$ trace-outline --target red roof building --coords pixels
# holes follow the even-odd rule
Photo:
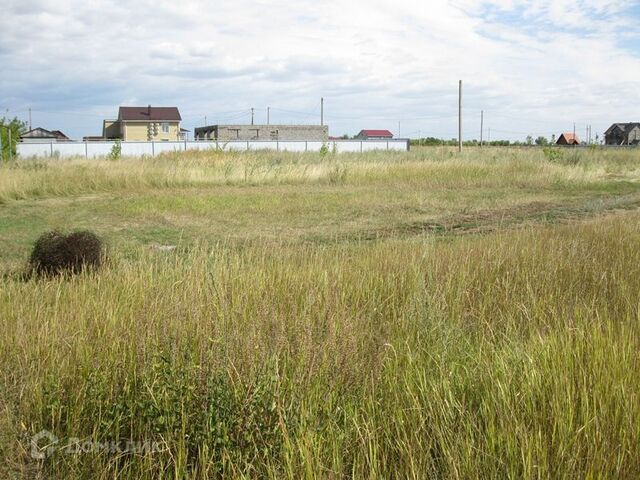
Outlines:
[[[365,129],[360,131],[356,138],[365,140],[372,139],[393,139],[393,133],[388,130]]]
[[[573,133],[562,133],[558,139],[556,143],[558,145],[579,145],[580,141],[578,137]]]

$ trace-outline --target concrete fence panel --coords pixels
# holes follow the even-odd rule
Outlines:
[[[355,141],[357,142],[351,141],[345,141],[343,142],[335,142],[336,147],[336,151],[339,153],[361,152],[361,145],[365,142]]]
[[[386,140],[371,140],[373,141],[363,142],[362,145],[362,150],[363,152],[367,151],[382,150],[386,150],[388,149],[387,142]]]
[[[19,156],[24,157],[44,157],[51,156],[52,152],[51,148],[53,144],[47,143],[19,143],[16,148]]]
[[[248,146],[249,150],[277,150],[277,142],[275,141],[250,141]]]
[[[155,155],[154,146],[154,142],[121,142],[121,156],[130,156]],[[98,145],[98,142],[95,142],[96,151],[104,152],[105,148],[107,152],[102,154],[108,155],[114,143]]]
[[[155,155],[162,153],[168,153],[181,151],[185,151],[185,142],[181,142],[177,141],[178,142],[154,142]]]
[[[409,149],[408,140],[399,140],[377,141],[343,140],[323,142],[317,141],[234,141],[226,142],[204,141],[146,142],[120,142],[121,156],[155,156],[163,153],[190,150],[199,150],[203,151],[220,149],[229,151],[266,150],[274,150],[296,152],[319,152],[324,145],[331,151],[335,151],[339,153],[350,152],[363,152],[375,150],[393,150],[404,151]],[[18,155],[23,158],[38,157],[46,157],[67,158],[72,157],[101,158],[110,154],[116,142],[110,141],[99,142],[19,143],[17,147]]]
[[[278,148],[280,151],[299,152],[304,152],[306,148],[306,143],[304,142],[286,141],[288,142],[278,142]]]

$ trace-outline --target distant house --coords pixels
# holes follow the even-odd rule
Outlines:
[[[20,141],[27,143],[33,143],[46,142],[50,143],[65,142],[71,141],[72,140],[59,130],[52,130],[52,131],[42,128],[38,127],[22,134],[20,137]]]
[[[558,139],[556,143],[558,145],[579,145],[580,141],[578,137],[573,133],[562,133]]]
[[[365,129],[360,131],[356,138],[364,140],[375,139],[383,139],[385,140],[393,138],[393,133],[388,130]]]
[[[118,114],[118,118],[114,120],[104,120],[102,138],[106,140],[139,141],[176,141],[184,138],[180,127],[181,117],[177,107],[153,107],[149,105],[145,107],[136,107],[120,106]]]
[[[636,145],[640,144],[640,122],[633,122],[631,123],[616,123],[610,126],[605,133],[605,145]]]

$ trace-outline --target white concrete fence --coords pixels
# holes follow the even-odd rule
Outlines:
[[[189,150],[201,150],[250,151],[265,150],[299,152],[319,152],[324,144],[329,152],[345,153],[350,152],[357,153],[377,150],[398,151],[409,151],[409,139],[392,139],[390,140],[333,140],[325,142],[313,141],[234,141],[228,142],[206,141],[120,142],[121,150],[121,156],[153,156],[167,152],[177,152]],[[67,158],[72,157],[99,158],[109,155],[117,141],[90,141],[88,142],[71,142],[17,143],[17,152],[20,158],[41,157]]]

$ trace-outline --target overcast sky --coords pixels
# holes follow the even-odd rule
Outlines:
[[[485,137],[513,139],[571,131],[575,122],[582,137],[588,123],[600,134],[613,122],[640,121],[640,1],[579,0],[545,0],[536,2],[515,0],[384,0],[214,0],[145,1],[131,0],[2,0],[0,23],[0,116],[28,118],[27,108],[32,107],[33,126],[62,130],[72,137],[101,134],[102,119],[116,116],[118,105],[178,106],[186,128],[213,123],[242,123],[250,121],[250,107],[256,108],[256,123],[266,122],[266,107],[271,106],[271,123],[319,123],[320,97],[325,97],[325,119],[332,135],[353,134],[364,128],[386,128],[405,136],[455,137],[457,133],[457,80],[464,80],[464,138],[479,138],[481,109],[485,111]]]

